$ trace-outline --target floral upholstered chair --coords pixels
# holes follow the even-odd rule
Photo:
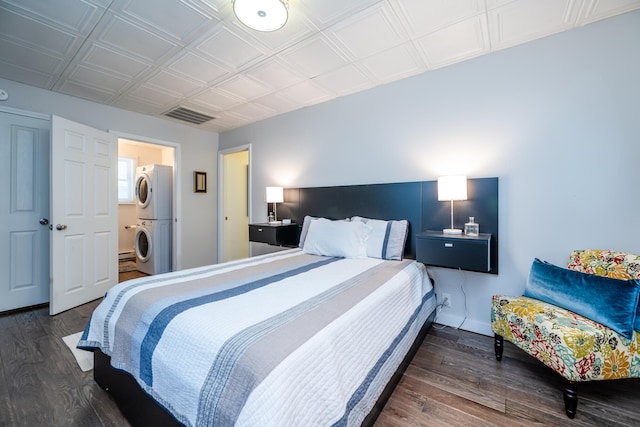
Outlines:
[[[556,267],[538,260],[534,261],[523,296],[493,295],[491,313],[492,328],[495,334],[495,351],[498,362],[502,359],[503,343],[505,339],[539,360],[564,378],[564,399],[566,415],[573,419],[577,409],[577,382],[640,377],[640,308],[638,304],[640,284],[640,256],[627,253],[604,250],[576,250],[571,253],[567,269]]]

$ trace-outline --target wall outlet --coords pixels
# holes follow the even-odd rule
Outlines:
[[[443,293],[442,296],[442,307],[451,307],[452,303],[451,296],[449,293]]]

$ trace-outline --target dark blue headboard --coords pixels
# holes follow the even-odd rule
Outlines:
[[[415,234],[425,230],[439,230],[450,226],[450,203],[437,201],[437,181],[432,181],[302,188],[289,188],[284,190],[284,203],[278,204],[278,218],[290,218],[301,226],[306,215],[336,219],[342,219],[357,215],[377,219],[406,219],[409,223],[409,234],[405,248],[405,258],[415,258]],[[473,216],[480,225],[481,233],[492,233],[492,266],[491,273],[498,274],[498,178],[468,179],[468,200],[454,203],[454,221],[456,226],[461,228],[469,216]]]

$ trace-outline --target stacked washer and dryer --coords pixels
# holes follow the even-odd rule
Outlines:
[[[136,167],[135,191],[137,220],[137,230],[135,239],[136,269],[147,274],[157,274],[172,271],[172,167],[158,164]]]

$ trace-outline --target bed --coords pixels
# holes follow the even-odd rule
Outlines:
[[[180,423],[189,426],[222,425],[361,425],[368,415],[434,310],[433,288],[422,265],[412,260],[389,261],[372,258],[348,259],[307,254],[300,249],[293,249],[235,262],[149,277],[122,283],[111,289],[94,312],[79,344],[81,348],[98,350],[110,358],[111,366],[132,376],[140,387]],[[97,363],[95,380],[102,380],[101,366]]]
[[[385,225],[388,230],[367,241],[387,245],[371,253],[343,253],[349,233],[301,227],[300,247],[233,262],[162,274],[124,282],[111,289],[93,314],[77,346],[94,351],[94,377],[97,383],[112,394],[122,412],[133,425],[242,426],[372,426],[427,333],[435,317],[436,300],[432,283],[424,266],[413,259],[413,234],[424,227],[420,183],[400,184],[340,187],[340,194],[353,188],[358,197],[346,197],[353,205],[346,208],[327,202],[323,207],[308,203],[320,199],[315,188],[311,197],[302,189],[295,189],[296,204],[290,215],[295,223],[342,227],[341,223],[364,222],[372,229]],[[373,212],[377,218],[409,218],[403,222],[374,220],[351,216],[345,221],[316,221],[307,214],[318,211],[336,218]],[[406,205],[398,211],[398,203],[388,203],[390,194]],[[322,189],[322,195],[334,202],[333,190]]]

